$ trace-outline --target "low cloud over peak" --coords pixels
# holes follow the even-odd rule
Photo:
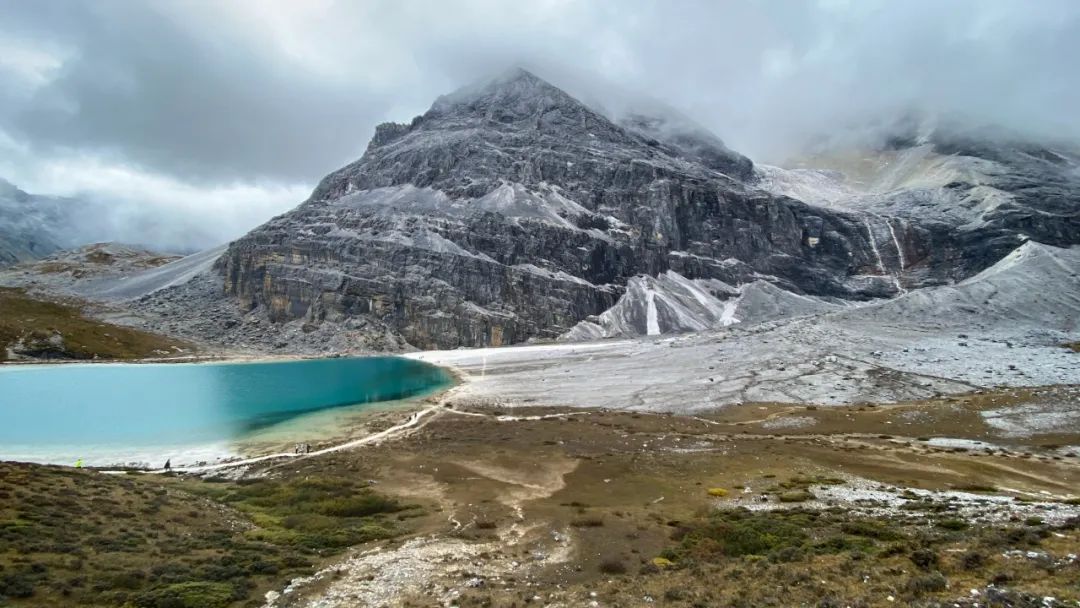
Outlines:
[[[73,188],[58,166],[92,167],[138,177],[86,183],[80,188],[195,217],[212,209],[237,215],[237,225],[253,225],[298,202],[322,175],[360,156],[377,122],[405,120],[427,108],[437,96],[516,64],[531,66],[558,85],[615,109],[627,94],[649,96],[675,107],[754,159],[778,162],[820,135],[856,123],[889,122],[888,117],[913,111],[964,116],[972,122],[994,124],[1031,136],[1080,139],[1080,77],[1071,62],[1080,54],[1080,3],[1064,0],[1024,3],[1006,0],[705,2],[670,3],[650,0],[605,3],[556,0],[524,4],[485,0],[438,3],[389,1],[355,2],[260,0],[116,3],[24,2],[0,0],[0,174],[27,190],[68,195]]]

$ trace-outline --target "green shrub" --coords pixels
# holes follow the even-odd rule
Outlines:
[[[904,535],[883,522],[867,520],[853,520],[855,521],[843,522],[840,530],[847,534],[887,541],[894,541],[903,539]]]
[[[1022,548],[1038,546],[1048,533],[1044,527],[1014,527],[994,530],[985,533],[981,538],[981,544],[989,548],[1006,550],[1012,548]]]
[[[807,490],[795,490],[781,493],[778,496],[779,501],[783,503],[796,503],[805,502],[813,499],[814,495]]]
[[[814,543],[813,548],[814,552],[820,554],[835,554],[847,551],[865,552],[871,549],[873,544],[872,540],[865,538],[840,535],[832,535]]]
[[[704,526],[686,533],[683,539],[683,546],[689,554],[703,556],[718,555],[737,557],[747,555],[764,555],[789,547],[800,547],[807,541],[807,535],[800,523],[801,518],[769,513],[745,513],[738,511],[716,513]]]
[[[910,559],[914,565],[923,570],[928,571],[938,566],[939,560],[937,553],[929,549],[918,549],[910,554]]]
[[[927,574],[913,576],[907,582],[904,589],[911,594],[917,596],[928,593],[945,591],[948,587],[947,579],[939,572],[935,571]]]
[[[234,589],[231,585],[222,583],[192,582],[186,582],[170,585],[139,594],[135,598],[133,603],[140,608],[225,608],[236,599]]]
[[[769,560],[775,563],[786,563],[802,561],[806,558],[806,553],[801,547],[795,546],[786,546],[769,553]]]
[[[322,501],[315,507],[319,512],[335,517],[363,517],[383,513],[392,513],[402,510],[401,506],[396,500],[370,493],[366,493],[357,496],[343,497]]]
[[[964,530],[964,529],[968,528],[968,523],[963,520],[955,518],[951,518],[949,519],[940,520],[935,524],[941,528],[954,531]]]
[[[0,598],[4,597],[15,598],[25,598],[32,597],[34,593],[35,582],[34,578],[24,573],[17,573],[0,576]]]
[[[315,513],[295,513],[285,517],[280,521],[280,525],[286,529],[290,530],[305,531],[323,531],[333,529],[339,527],[340,523],[337,518]],[[259,525],[266,525],[265,522]]]
[[[965,570],[976,570],[984,566],[987,561],[986,555],[984,553],[974,550],[970,550],[965,552],[960,556],[959,561],[960,567]]]

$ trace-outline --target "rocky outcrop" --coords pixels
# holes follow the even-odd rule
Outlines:
[[[838,310],[854,304],[849,301],[796,294],[781,288],[766,280],[760,279],[735,287],[714,279],[689,280],[671,269],[656,277],[640,276],[629,280],[626,291],[616,305],[599,315],[586,318],[559,339],[563,341],[584,341],[618,337],[629,337],[703,331],[739,324],[746,325],[777,319],[786,319]]]
[[[793,294],[860,299],[895,295],[920,286],[960,280],[992,264],[1023,240],[1016,232],[987,234],[956,229],[955,223],[871,211],[819,207],[759,188],[752,163],[703,131],[635,115],[613,121],[528,72],[515,70],[495,80],[439,98],[429,111],[406,124],[381,124],[362,158],[324,178],[308,201],[232,243],[218,264],[227,292],[244,308],[277,323],[300,321],[313,324],[367,318],[421,348],[497,345],[561,336],[581,321],[610,309],[635,285],[632,277],[673,271],[685,279],[740,284],[763,279]]]
[[[597,316],[590,316],[576,325],[572,330],[561,336],[560,340],[573,341],[697,331],[739,322],[734,316],[734,304],[740,290],[717,280],[689,280],[671,269],[657,277],[643,276],[631,278],[627,284],[625,292],[616,305]]]

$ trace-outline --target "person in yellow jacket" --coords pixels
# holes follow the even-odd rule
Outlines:
[[[78,458],[75,463],[75,468],[82,468],[83,466],[83,460],[82,458]]]

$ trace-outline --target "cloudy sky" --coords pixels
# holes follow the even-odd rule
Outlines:
[[[518,64],[544,75],[596,82],[613,97],[627,92],[659,98],[680,109],[756,160],[776,162],[813,136],[854,122],[883,120],[912,108],[964,115],[978,122],[996,123],[1035,136],[1080,137],[1080,2],[1073,0],[706,0],[529,0],[355,0],[139,0],[0,0],[0,176],[32,192],[91,197],[109,201],[117,210],[117,223],[133,216],[155,217],[173,241],[189,233],[192,247],[228,239],[303,200],[321,176],[361,155],[378,121],[405,121],[426,109],[437,95]]]

